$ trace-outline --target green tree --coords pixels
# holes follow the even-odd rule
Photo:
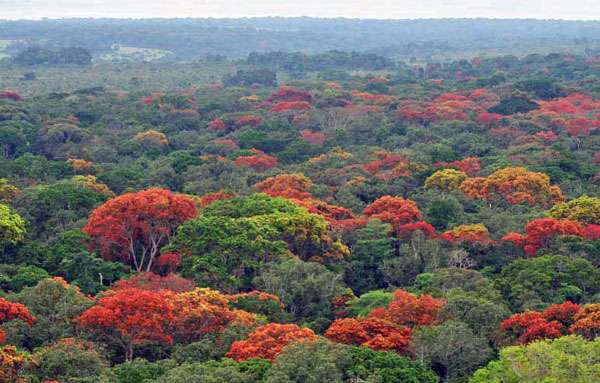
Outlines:
[[[419,328],[414,332],[413,344],[417,358],[426,363],[446,382],[465,382],[476,369],[486,363],[492,355],[492,351],[485,339],[475,335],[467,324],[452,320],[436,326]]]
[[[502,349],[498,360],[492,361],[485,367],[475,372],[469,383],[537,383],[541,382],[556,383],[587,383],[600,381],[600,338],[593,341],[588,341],[578,336],[567,336],[558,339],[535,342],[522,346],[515,346]]]
[[[322,265],[316,263],[293,260],[267,265],[254,280],[254,285],[260,290],[277,295],[285,306],[285,310],[293,317],[295,322],[308,325],[318,331],[326,328],[333,318],[332,303],[333,298],[345,294],[349,291],[344,285],[339,274],[330,271]]]
[[[0,203],[0,238],[1,244],[15,244],[22,241],[24,238],[26,233],[25,222],[21,216],[15,212],[7,205]]]

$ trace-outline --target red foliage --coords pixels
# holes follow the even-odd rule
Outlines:
[[[527,255],[533,257],[539,249],[547,246],[549,240],[560,235],[564,235],[583,236],[583,228],[581,224],[575,221],[567,220],[560,220],[553,218],[540,218],[529,222],[525,229],[527,234],[523,235],[516,233],[509,233],[501,240],[510,241],[523,248]]]
[[[501,121],[505,116],[499,114],[486,112],[481,112],[477,117],[477,122],[483,125],[488,128],[490,128],[495,127],[499,125]]]
[[[554,142],[559,139],[558,138],[558,137],[554,132],[550,131],[540,131],[535,134],[535,136],[546,142]]]
[[[387,308],[378,308],[373,310],[368,316],[388,320],[398,325],[414,327],[415,326],[426,326],[438,323],[438,316],[446,301],[442,299],[437,299],[428,294],[424,294],[419,297],[404,290],[397,290],[394,294],[394,298],[389,304]]]
[[[244,115],[237,119],[236,124],[235,122],[236,127],[251,126],[255,127],[261,124],[262,124],[263,121],[261,117],[256,115]]]
[[[398,226],[398,232],[400,236],[409,236],[413,233],[417,231],[421,231],[427,238],[435,238],[436,234],[435,229],[432,225],[424,221],[417,221],[419,222],[410,223]]]
[[[545,320],[550,322],[555,321],[559,322],[566,327],[570,327],[575,321],[574,316],[582,309],[579,305],[569,301],[566,301],[560,304],[555,304],[549,307],[542,312],[542,314]]]
[[[600,165],[600,151],[596,151],[593,157],[592,163],[595,165]]]
[[[352,345],[368,347],[375,350],[382,351],[395,351],[401,354],[410,354],[410,344],[412,332],[410,328],[398,325],[383,319],[370,317],[368,318],[350,318],[338,319],[334,321],[325,333],[326,337],[337,342]]]
[[[405,156],[380,150],[373,153],[372,156],[376,158],[376,159],[362,165],[363,170],[381,180],[390,180],[400,177],[409,176],[411,173],[409,169],[409,161]]]
[[[156,266],[155,269],[162,273],[171,273],[175,271],[179,267],[181,263],[181,255],[173,252],[168,252],[163,254],[162,254],[156,258],[155,263]]]
[[[0,324],[2,324],[14,320],[20,320],[31,326],[35,321],[36,319],[23,304],[10,302],[5,299],[0,297]],[[0,328],[0,344],[4,344],[6,340],[5,332]]]
[[[222,132],[220,131],[225,131],[227,127],[226,126],[224,122],[221,119],[215,118],[208,123],[208,129],[213,131]]]
[[[364,210],[364,214],[369,217],[391,224],[397,234],[399,235],[401,226],[421,221],[422,215],[414,201],[404,199],[400,197],[395,197],[387,195],[378,199],[369,205]]]
[[[326,138],[325,134],[321,132],[314,132],[305,129],[300,132],[300,135],[303,140],[309,143],[314,145],[321,146],[325,142]]]
[[[559,321],[547,321],[541,313],[532,311],[513,315],[501,323],[500,329],[508,335],[515,338],[519,344],[526,344],[538,340],[558,338],[563,336],[564,327]]]
[[[234,342],[226,356],[237,361],[242,361],[253,358],[258,358],[267,359],[273,361],[281,352],[284,347],[293,342],[302,341],[313,341],[318,339],[317,335],[311,330],[307,328],[301,328],[294,324],[285,324],[271,323],[260,327],[250,334],[246,340]]]
[[[307,102],[303,101],[285,101],[275,104],[270,110],[271,113],[278,113],[295,110],[307,110],[312,108],[311,104]]]
[[[479,158],[475,157],[468,157],[464,159],[451,162],[438,162],[433,164],[434,167],[454,168],[460,170],[464,172],[471,177],[477,174],[481,169],[481,164]]]
[[[6,90],[8,91],[0,91],[0,99],[9,99],[15,101],[20,101],[23,99],[22,98],[19,93],[18,93],[14,91],[10,91]]]
[[[245,156],[240,156],[236,158],[234,162],[236,166],[241,167],[249,167],[258,172],[263,172],[276,166],[278,162],[277,158],[269,155],[257,149],[251,149],[250,151],[256,154],[255,155]]]
[[[235,194],[227,193],[223,191],[218,191],[220,192],[209,193],[202,196],[198,199],[198,203],[201,207],[205,207],[210,204],[217,201],[229,199],[236,197],[236,195]]]
[[[116,291],[127,289],[138,289],[156,292],[166,290],[178,293],[181,292],[193,291],[196,287],[193,281],[174,275],[161,276],[150,272],[138,274],[127,280],[121,280],[115,283],[110,289]]]
[[[129,264],[137,271],[152,269],[154,259],[159,253],[160,248],[180,224],[196,216],[197,210],[193,200],[185,195],[176,194],[164,189],[148,189],[134,193],[128,193],[110,200],[93,211],[83,231],[92,238],[91,246],[99,248],[101,254],[105,259],[112,260],[116,259]]]
[[[131,361],[133,357],[133,345],[149,341],[153,341],[171,344],[172,338],[168,325],[175,319],[171,293],[165,290],[155,291],[128,288],[115,291],[102,298],[92,307],[83,313],[78,319],[81,326],[86,329],[109,337],[123,345],[127,361]]]
[[[310,93],[301,90],[291,86],[282,86],[274,93],[271,96],[267,101],[272,102],[299,102],[312,103],[312,97]]]
[[[582,233],[583,237],[589,240],[596,240],[600,239],[600,225],[593,224],[589,224],[585,226],[584,226],[582,230]]]

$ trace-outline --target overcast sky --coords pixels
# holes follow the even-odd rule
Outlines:
[[[478,17],[600,20],[600,0],[370,0],[292,0],[126,0],[0,0],[0,19],[28,19],[74,17],[130,17],[134,18],[155,17],[241,17],[264,16],[296,16],[405,19],[412,18]]]

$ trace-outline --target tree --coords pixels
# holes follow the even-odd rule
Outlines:
[[[85,329],[103,336],[118,343],[123,349],[126,361],[133,361],[133,345],[148,341],[153,341],[171,344],[173,339],[172,334],[169,330],[169,325],[175,320],[174,309],[170,293],[163,290],[156,292],[131,288],[117,291],[100,298],[96,304],[84,312],[78,319],[79,324]]]
[[[91,377],[98,377],[103,370],[109,365],[94,343],[73,338],[65,338],[53,344],[36,349],[32,356],[32,362],[28,364],[27,374],[42,381],[48,381],[52,380],[69,382],[82,381]]]
[[[318,383],[323,382],[340,383],[344,382],[347,371],[352,367],[352,360],[348,347],[324,340],[319,340],[312,342],[297,342],[286,346],[278,356],[269,370],[266,376],[265,383]]]
[[[256,320],[255,315],[249,313],[241,310],[234,309],[230,307],[230,297],[213,290],[206,288],[198,288],[192,291],[179,293],[170,297],[171,301],[172,307],[177,309],[172,314],[173,318],[170,324],[170,333],[174,339],[180,343],[189,343],[200,340],[204,335],[221,333],[228,327],[234,325],[248,327],[254,324]]]
[[[482,224],[469,224],[467,225],[460,225],[456,226],[440,235],[440,238],[452,242],[477,242],[481,243],[486,244],[491,242],[490,235],[486,227]]]
[[[335,264],[347,255],[349,249],[336,238],[331,236],[328,223],[322,216],[311,214],[305,209],[284,198],[273,198],[263,194],[255,194],[247,197],[240,197],[214,202],[203,209],[202,215],[182,225],[178,230],[169,249],[179,254],[190,254],[182,258],[182,270],[184,276],[194,277],[198,284],[230,290],[240,288],[248,288],[260,265],[287,257],[293,253],[301,259],[330,264]]]
[[[0,324],[3,324],[13,320],[20,320],[22,321],[30,326],[35,322],[35,318],[23,304],[10,302],[3,298],[0,298]],[[0,344],[4,344],[6,340],[6,335],[4,330],[0,329]]]
[[[351,254],[348,260],[348,264],[345,269],[344,280],[353,290],[356,294],[361,294],[373,290],[387,287],[381,267],[384,261],[393,257],[394,248],[393,239],[386,234],[390,231],[390,226],[375,219],[367,221],[366,226],[355,231],[356,240],[351,246]]]
[[[467,378],[479,367],[488,361],[492,355],[492,351],[485,339],[476,336],[467,325],[459,321],[449,321],[433,327],[421,327],[415,331],[413,344],[417,358],[432,368],[445,382],[462,382]]]
[[[373,310],[368,317],[383,318],[399,325],[410,326],[429,326],[437,323],[439,319],[439,313],[445,304],[445,300],[433,298],[432,295],[424,294],[419,297],[404,290],[396,290],[394,294],[393,298],[386,308],[378,308]]]
[[[490,202],[498,200],[504,200],[511,204],[519,204],[526,202],[531,206],[540,204],[545,207],[553,205],[564,200],[560,187],[550,184],[550,179],[546,174],[528,171],[525,167],[509,167],[498,170],[485,178],[479,177],[466,179],[460,186],[460,190],[472,199],[482,199]]]
[[[590,304],[584,306],[572,317],[574,322],[570,328],[571,332],[578,334],[592,340],[600,336],[600,304]]]
[[[426,179],[425,184],[425,188],[429,189],[434,188],[444,192],[449,192],[458,189],[464,180],[468,178],[467,174],[465,172],[453,169],[443,169],[445,170],[440,170],[434,173]]]
[[[22,373],[25,366],[29,361],[29,356],[22,352],[17,351],[16,347],[12,346],[2,346],[0,349],[0,381],[15,383],[23,383],[27,382]]]
[[[246,340],[234,342],[226,356],[234,359],[239,362],[253,358],[258,358],[267,359],[273,361],[282,351],[284,347],[293,342],[309,342],[317,340],[318,338],[313,331],[307,328],[301,328],[294,324],[282,324],[272,323],[259,327],[250,334]]]
[[[491,362],[485,367],[475,372],[469,383],[502,383],[507,382],[516,383],[561,382],[584,383],[600,380],[599,364],[597,359],[590,355],[597,355],[600,344],[600,339],[589,341],[577,336],[568,336],[556,339],[535,342],[528,345],[508,347],[501,350],[499,359]]]
[[[11,300],[26,306],[37,320],[30,326],[17,321],[4,325],[9,341],[13,344],[32,349],[46,344],[53,343],[63,338],[72,337],[76,334],[76,318],[91,305],[91,299],[81,293],[76,286],[70,285],[60,278],[50,278],[39,281],[34,287],[25,287],[20,293],[9,296]]]
[[[159,189],[149,189],[135,193],[128,193],[110,200],[93,211],[86,226],[83,230],[92,238],[92,245],[99,249],[104,258],[111,260],[116,259],[129,264],[137,271],[150,271],[162,245],[165,244],[178,226],[196,215],[196,208],[192,199],[186,196],[175,194],[167,190]]]
[[[185,363],[179,366],[169,370],[157,379],[155,383],[181,383],[194,382],[229,383],[247,383],[262,382],[271,365],[269,361],[262,359],[253,359],[241,362],[237,362],[224,357],[221,361],[213,360],[201,363]]]
[[[332,323],[325,333],[326,337],[337,342],[352,345],[368,347],[374,350],[383,351],[395,351],[401,354],[406,355],[411,353],[410,346],[412,332],[410,328],[398,325],[388,320],[372,317],[366,318],[346,318],[338,319]]]
[[[10,244],[15,244],[22,241],[24,239],[26,231],[25,222],[20,215],[15,212],[8,206],[4,204],[0,204],[0,241]]]
[[[568,202],[555,205],[550,211],[551,216],[557,219],[564,219],[581,222],[582,223],[600,225],[600,198],[585,195],[569,201]]]
[[[595,294],[600,291],[600,272],[588,260],[576,257],[570,258],[561,256],[546,255],[533,258],[516,260],[503,267],[500,273],[495,276],[495,284],[515,311],[522,311],[529,309],[543,309],[554,303],[561,303],[568,299],[576,302],[589,300]]]
[[[501,239],[505,241],[510,241],[523,248],[526,254],[530,257],[535,256],[538,250],[548,246],[550,240],[558,236],[584,236],[583,226],[577,222],[565,219],[545,218],[541,218],[530,221],[525,227],[526,235],[511,232]]]
[[[332,303],[335,298],[349,292],[341,280],[341,276],[316,263],[300,261],[292,259],[279,263],[272,263],[263,268],[253,282],[254,286],[262,291],[278,296],[285,307],[286,312],[298,323],[306,323],[316,330],[324,330],[333,318],[333,310]]]
[[[132,288],[153,291],[158,291],[165,290],[179,293],[193,291],[195,288],[193,281],[180,277],[174,274],[170,274],[166,276],[162,276],[152,273],[141,273],[135,275],[128,279],[123,279],[116,282],[111,288],[113,291]]]
[[[394,231],[399,238],[405,232],[410,232],[420,228],[411,226],[421,221],[422,215],[414,201],[387,195],[378,199],[369,205],[364,210],[364,214],[369,217],[391,224]],[[430,235],[433,228],[426,227],[425,229]]]

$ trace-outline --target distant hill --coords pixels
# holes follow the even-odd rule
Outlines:
[[[279,51],[311,53],[320,53],[332,50],[366,52],[389,56],[410,56],[425,57],[446,52],[483,49],[520,49],[565,46],[578,46],[583,48],[600,44],[600,21],[513,20],[471,19],[385,20],[291,18],[265,18],[223,19],[74,19],[27,21],[0,21],[0,40],[13,40],[6,52],[14,54],[31,45],[43,44],[51,48],[74,46],[84,47],[96,56],[111,53],[113,44],[142,49],[156,49],[173,53],[171,59],[188,59],[217,54],[235,58],[245,58],[249,53]]]

